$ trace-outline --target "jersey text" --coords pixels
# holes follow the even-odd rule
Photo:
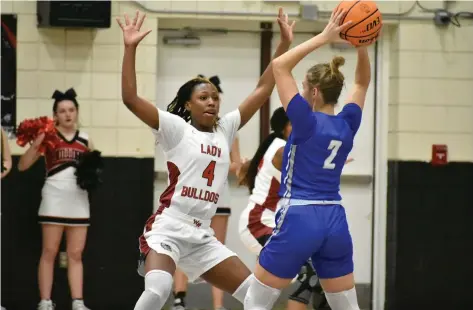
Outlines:
[[[181,194],[182,197],[186,197],[214,203],[215,204],[217,204],[219,198],[219,194],[205,190],[192,187],[183,186]]]
[[[217,148],[219,147],[209,145],[205,146],[202,143],[201,145],[201,153],[204,154],[208,154],[212,156],[221,157],[221,148]]]

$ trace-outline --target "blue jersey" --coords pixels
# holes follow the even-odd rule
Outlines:
[[[353,146],[353,141],[361,123],[362,111],[358,105],[353,103],[346,104],[341,112],[337,115],[330,115],[318,112],[313,112],[309,104],[300,94],[296,94],[289,103],[286,112],[292,124],[292,132],[285,147],[281,185],[279,193],[280,197],[300,200],[321,201],[340,201],[341,197],[339,193],[341,173],[346,160]]]

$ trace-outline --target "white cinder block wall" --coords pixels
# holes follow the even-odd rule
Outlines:
[[[389,158],[401,160],[419,160],[430,161],[431,157],[432,144],[447,144],[449,151],[449,160],[473,162],[473,24],[466,21],[462,22],[463,26],[459,28],[452,25],[444,29],[438,28],[430,21],[424,22],[403,22],[392,33],[389,115]],[[451,11],[473,11],[473,1],[460,1],[451,7]]]
[[[64,90],[73,85],[77,91],[81,105],[80,120],[82,128],[88,131],[97,146],[107,156],[154,156],[153,136],[120,102],[120,67],[122,51],[121,34],[114,20],[110,29],[100,30],[40,29],[36,28],[36,1],[1,1],[2,13],[18,13],[18,48],[17,121],[30,117],[51,115],[51,94],[56,89]],[[473,76],[473,27],[466,22],[462,28],[451,26],[446,29],[439,29],[430,21],[401,21],[392,34],[390,101],[390,119],[389,154],[392,159],[411,159],[430,160],[431,144],[444,143],[449,146],[451,160],[471,161],[473,157],[473,108],[471,104]],[[156,97],[155,89],[156,71],[157,17],[169,15],[165,12],[188,11],[215,12],[213,18],[226,18],[225,14],[218,17],[219,12],[273,13],[276,5],[255,1],[187,1],[169,0],[165,1],[142,2],[148,7],[161,13],[150,13],[145,25],[155,31],[147,37],[139,49],[137,66],[140,94],[154,101]],[[415,1],[379,1],[379,7],[383,13],[398,13],[407,11]],[[113,1],[112,6],[113,18],[125,12],[133,13],[138,6],[128,1]],[[473,11],[473,1],[457,1],[449,7],[453,11]],[[316,2],[321,10],[330,10],[338,3],[333,1]],[[299,10],[298,2],[283,4],[289,13],[297,14]],[[421,1],[428,8],[442,7],[443,1]],[[13,145],[13,153],[23,153],[22,149]],[[422,15],[417,8],[411,12],[410,16]],[[247,15],[233,18],[254,19],[258,17]],[[173,14],[177,19],[181,14]],[[204,18],[203,14],[195,17]]]
[[[18,14],[17,47],[17,124],[26,118],[42,116],[52,116],[52,104],[51,95],[55,89],[63,91],[73,86],[77,93],[80,106],[80,125],[83,130],[88,132],[97,149],[101,150],[105,156],[136,157],[154,157],[153,134],[125,108],[121,101],[120,75],[123,50],[121,31],[114,18],[122,12],[120,9],[122,2],[112,2],[112,25],[110,29],[96,30],[81,29],[77,30],[60,28],[56,29],[40,29],[36,27],[36,1],[1,1],[1,13],[14,13]],[[137,74],[140,94],[154,102],[155,98],[156,63],[156,35],[149,35],[140,45],[137,57]],[[157,18],[150,18],[145,24],[157,32]],[[25,150],[11,143],[13,154],[22,154]]]

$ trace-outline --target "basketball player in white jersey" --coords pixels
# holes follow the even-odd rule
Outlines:
[[[226,237],[228,225],[228,221],[231,214],[230,195],[230,190],[228,182],[226,182],[222,195],[220,195],[219,202],[214,216],[211,221],[211,227],[214,231],[216,239],[224,245]],[[174,276],[174,300],[171,310],[185,310],[187,305],[186,302],[186,298],[188,286],[188,277],[179,269],[177,269]],[[237,134],[234,139],[230,152],[230,160],[231,162],[229,172],[231,174],[236,174],[242,163],[239,146],[239,139]],[[212,287],[213,310],[225,310],[223,303],[224,301],[224,292],[216,287]],[[193,283],[200,283],[199,279]]]
[[[39,221],[42,227],[42,252],[39,264],[38,278],[41,301],[38,306],[38,310],[53,310],[55,306],[51,300],[51,294],[55,259],[59,248],[63,233],[66,232],[68,263],[68,275],[72,300],[72,310],[88,310],[83,301],[83,276],[82,253],[85,245],[90,216],[88,195],[87,191],[79,188],[75,174],[76,167],[80,155],[92,149],[92,143],[86,133],[77,129],[78,108],[79,107],[74,89],[69,89],[65,94],[55,90],[53,97],[54,101],[53,110],[59,142],[53,148],[47,146],[44,156],[46,163],[46,180],[42,190],[42,199],[39,211]],[[19,171],[23,171],[31,167],[42,155],[39,150],[45,135],[41,134],[21,157],[18,166]]]
[[[251,252],[258,254],[272,233],[274,226],[276,208],[279,200],[278,190],[280,185],[282,153],[288,137],[291,131],[291,124],[283,108],[278,108],[273,113],[270,122],[272,132],[260,145],[252,159],[244,164],[238,172],[239,184],[247,186],[250,192],[249,202],[246,208],[241,212],[239,223],[239,232],[242,241]]]
[[[200,277],[209,283],[231,294],[242,303],[252,278],[250,271],[235,254],[216,239],[210,227],[210,221],[214,215],[227,178],[230,162],[229,151],[237,130],[246,124],[272,93],[275,83],[270,64],[261,77],[255,89],[237,109],[221,117],[218,116],[220,99],[217,89],[210,81],[200,78],[193,79],[185,83],[179,90],[176,97],[168,106],[168,112],[157,108],[150,102],[138,96],[136,82],[135,61],[137,44],[151,31],[139,31],[145,18],[137,13],[133,21],[126,15],[123,23],[118,19],[123,35],[125,45],[122,72],[122,98],[125,105],[139,118],[154,130],[158,144],[164,151],[168,166],[169,186],[161,196],[159,209],[147,222],[144,233],[140,240],[140,250],[144,261],[145,281],[145,289],[135,306],[135,310],[162,309],[172,289],[173,275],[177,266],[186,273],[190,281]],[[288,50],[293,37],[292,30],[294,24],[288,25],[287,16],[280,10],[278,20],[281,31],[281,41],[276,51],[276,56]]]

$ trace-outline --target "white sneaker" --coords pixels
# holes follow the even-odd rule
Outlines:
[[[74,300],[72,303],[72,310],[90,310],[90,309],[86,307],[83,301],[84,300]]]
[[[41,300],[38,306],[37,310],[54,310],[55,308],[55,306],[51,300]]]

